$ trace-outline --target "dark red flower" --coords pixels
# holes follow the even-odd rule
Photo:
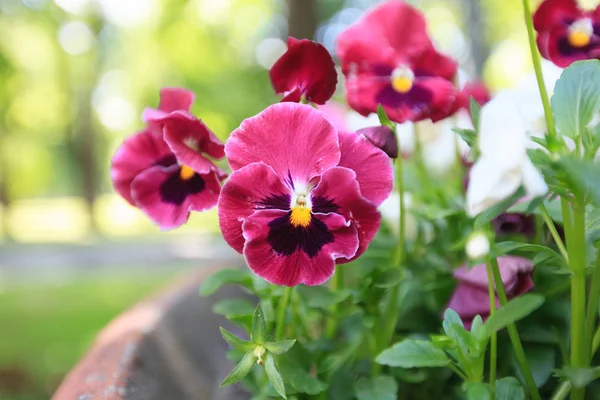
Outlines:
[[[466,83],[457,96],[453,106],[451,110],[450,114],[453,114],[458,111],[462,109],[470,113],[470,99],[472,98],[481,106],[485,105],[491,98],[491,95],[485,84],[481,82],[476,81]]]
[[[544,58],[548,59],[558,66],[564,68],[568,66],[575,61],[580,60],[600,58],[600,5],[593,11],[583,11],[578,6],[576,0],[545,0],[540,5],[533,16],[534,27],[537,32],[537,42],[540,52]]]
[[[376,111],[378,104],[382,105],[391,120],[400,123],[407,121],[418,121],[429,118],[435,121],[448,117],[459,91],[452,82],[457,70],[456,61],[437,52],[433,46],[427,34],[424,17],[420,12],[402,1],[392,0],[377,7],[340,35],[337,44],[337,53],[342,62],[342,70],[346,77],[347,100],[351,107],[365,116]]]
[[[459,282],[446,308],[454,309],[461,318],[466,328],[470,329],[474,317],[480,315],[484,321],[489,317],[490,307],[487,273],[485,264],[479,264],[470,269],[465,265],[454,271],[454,276]],[[533,289],[534,285],[532,277],[533,265],[530,260],[515,256],[502,256],[497,259],[502,280],[509,300]],[[500,303],[496,294],[496,306],[500,307]]]
[[[299,40],[289,36],[288,41],[288,49],[271,68],[269,75],[275,92],[284,96],[282,101],[299,102],[303,96],[310,102],[322,105],[333,96],[337,83],[337,74],[334,61],[328,51],[322,44],[306,39]]]

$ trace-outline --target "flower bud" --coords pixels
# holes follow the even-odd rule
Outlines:
[[[259,365],[263,365],[263,361],[262,356],[265,354],[266,350],[264,346],[260,345],[259,345],[255,347],[253,352],[256,357],[257,357],[257,364]]]
[[[480,232],[476,232],[471,235],[467,241],[466,246],[466,252],[467,256],[471,259],[479,259],[489,254],[490,250],[490,243],[488,237],[484,233]]]
[[[359,129],[356,133],[361,135],[368,139],[372,144],[385,152],[389,157],[394,159],[398,157],[398,144],[394,130],[387,126],[382,125],[380,126]]]

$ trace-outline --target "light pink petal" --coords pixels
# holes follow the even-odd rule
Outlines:
[[[334,127],[338,132],[347,130],[346,121],[346,116],[347,110],[342,106],[337,103],[333,102],[329,102],[324,105],[319,106],[318,109],[324,114],[327,119]]]
[[[135,204],[131,196],[131,183],[136,176],[145,170],[155,165],[159,165],[168,166],[176,163],[175,157],[161,135],[146,130],[135,134],[127,138],[119,147],[112,158],[111,163],[110,175],[115,189],[123,198],[133,205]]]
[[[273,208],[278,208],[289,211],[291,201],[290,190],[275,173],[272,168],[262,163],[254,163],[234,172],[223,186],[218,205],[219,223],[222,234],[229,245],[238,252],[243,253],[244,239],[242,233],[242,224],[244,220],[258,209]]]
[[[167,113],[178,110],[189,111],[194,101],[195,96],[194,93],[186,89],[178,88],[163,88],[160,92],[160,101],[158,109]]]
[[[243,252],[251,270],[258,275],[271,283],[284,286],[294,286],[302,283],[309,286],[322,284],[334,274],[336,259],[341,257],[350,258],[355,254],[358,244],[356,229],[347,223],[344,217],[337,214],[312,215],[320,223],[320,227],[307,229],[305,239],[302,243],[313,249],[325,242],[319,240],[324,236],[328,237],[332,236],[332,240],[323,245],[313,254],[309,254],[298,242],[290,231],[281,230],[274,235],[271,226],[284,223],[289,214],[280,210],[262,210],[256,212],[247,218],[243,224],[243,230],[246,241]],[[288,254],[274,250],[274,239],[277,247],[284,246],[292,250]]]
[[[203,211],[214,207],[217,203],[221,187],[215,173],[196,175],[187,181],[182,181],[179,176],[180,168],[177,164],[167,168],[156,166],[146,170],[137,176],[132,183],[132,196],[137,206],[149,216],[151,220],[164,230],[173,229],[187,222],[191,211]],[[189,186],[193,184],[193,191]]]
[[[282,177],[291,178],[294,183],[307,184],[311,178],[316,177],[324,171],[337,165],[340,157],[337,131],[333,127],[319,111],[310,106],[296,103],[278,103],[270,106],[256,116],[244,120],[238,129],[233,131],[225,146],[225,151],[229,164],[234,171],[254,162],[263,162],[272,167],[276,174]]]
[[[354,133],[339,132],[340,147],[341,155],[339,166],[352,169],[356,174],[356,178],[360,186],[360,191],[362,195],[379,206],[390,194],[393,187],[393,171],[389,157],[383,151],[376,147],[368,140],[362,136]]]
[[[359,248],[351,258],[338,259],[338,263],[345,263],[354,260],[364,253],[380,227],[381,221],[381,215],[375,204],[364,197],[361,193],[356,174],[353,170],[342,167],[336,167],[324,172],[319,183],[311,192],[312,209],[313,213],[335,213],[343,215],[357,230],[359,241]]]
[[[470,324],[476,315],[480,315],[485,320],[489,316],[490,306],[488,291],[478,287],[465,283],[460,283],[454,292],[446,308],[449,308],[457,312],[457,313],[461,318],[467,329],[470,329]],[[496,297],[496,307],[500,306],[499,300]]]
[[[525,258],[516,256],[502,256],[497,258],[501,278],[507,292],[512,292],[518,283],[520,276],[530,274],[533,268],[531,261]],[[488,286],[486,264],[478,264],[469,270],[467,266],[462,266],[454,271],[454,277],[459,280],[486,291]]]

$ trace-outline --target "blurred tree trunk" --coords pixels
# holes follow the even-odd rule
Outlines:
[[[467,36],[469,37],[470,43],[472,70],[470,73],[473,78],[481,78],[483,70],[483,67],[490,54],[490,50],[486,40],[486,36],[483,12],[481,6],[481,0],[463,0],[465,13],[465,20],[464,22],[467,28]]]
[[[289,13],[288,18],[288,35],[298,39],[306,38],[309,39],[313,39],[318,24],[316,9],[316,5],[314,0],[288,0]]]

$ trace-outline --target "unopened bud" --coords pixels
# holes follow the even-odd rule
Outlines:
[[[480,232],[476,232],[469,237],[466,244],[466,252],[467,256],[471,259],[479,259],[489,254],[490,250],[490,243],[488,237],[484,234]]]
[[[398,144],[395,132],[390,127],[382,125],[382,126],[371,127],[360,129],[356,133],[365,137],[374,145],[385,152],[389,157],[394,159],[398,157]]]

